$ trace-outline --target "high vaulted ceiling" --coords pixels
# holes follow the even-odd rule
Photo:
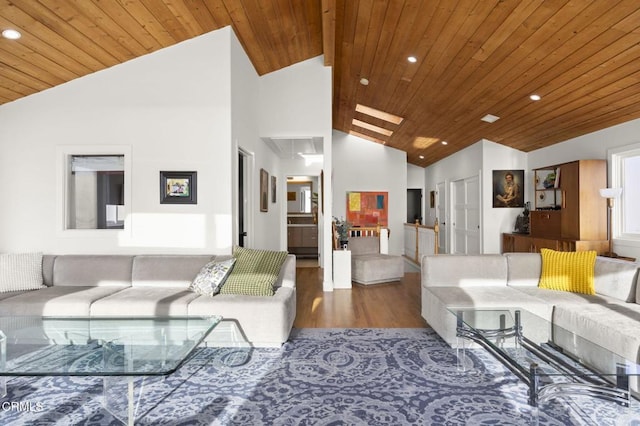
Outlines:
[[[6,103],[213,30],[232,25],[259,74],[265,74],[324,53],[326,64],[334,67],[333,127],[408,152],[408,162],[425,167],[484,138],[527,152],[640,117],[640,2],[633,0],[189,0],[0,0],[0,30],[13,27],[23,33],[19,40],[0,39],[0,103]],[[358,104],[404,118],[398,125],[355,110]],[[480,120],[488,113],[499,117],[493,125]],[[528,97],[536,93],[543,98],[535,103]],[[370,124],[382,128],[385,135],[370,129]],[[409,55],[416,58],[415,64],[407,61]]]

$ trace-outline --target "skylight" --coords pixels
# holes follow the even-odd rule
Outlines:
[[[359,112],[397,125],[403,121],[403,118],[392,114],[369,107],[357,103],[355,111]]]
[[[350,133],[349,134],[368,140],[379,143],[385,145],[386,141],[365,134],[352,130],[348,132]]]
[[[365,122],[357,119],[353,119],[352,124],[359,127],[387,136],[391,136],[393,133],[393,131],[368,123]]]

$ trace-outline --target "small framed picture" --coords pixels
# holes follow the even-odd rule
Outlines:
[[[276,203],[276,195],[277,181],[275,176],[271,176],[271,199],[272,203]]]
[[[260,169],[260,212],[268,212],[269,184],[269,173],[264,169]]]
[[[197,172],[193,171],[160,171],[160,204],[197,204]]]

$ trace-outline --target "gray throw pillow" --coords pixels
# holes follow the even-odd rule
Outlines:
[[[0,292],[5,292],[27,290],[34,290],[46,287],[43,285],[42,264],[42,253],[17,253],[13,254],[0,254]]]
[[[206,264],[200,271],[191,284],[189,288],[196,293],[209,296],[213,296],[217,294],[231,272],[237,259],[235,258],[231,258],[223,261],[213,261]]]

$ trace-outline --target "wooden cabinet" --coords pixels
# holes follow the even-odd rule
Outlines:
[[[309,256],[316,257],[318,253],[318,233],[317,226],[288,226],[288,251],[299,256]]]
[[[599,189],[607,187],[607,179],[606,160],[580,160],[534,170],[534,193],[536,210],[530,211],[530,234],[503,234],[503,252],[539,252],[542,247],[563,251],[572,251],[595,250],[601,255],[608,250],[607,231],[607,214],[606,199],[599,196]]]
[[[582,240],[558,239],[539,237],[535,237],[525,234],[518,234],[504,233],[502,241],[502,253],[513,252],[539,252],[541,248],[547,248],[560,251],[581,251],[594,250],[601,255],[608,250],[608,240]]]

